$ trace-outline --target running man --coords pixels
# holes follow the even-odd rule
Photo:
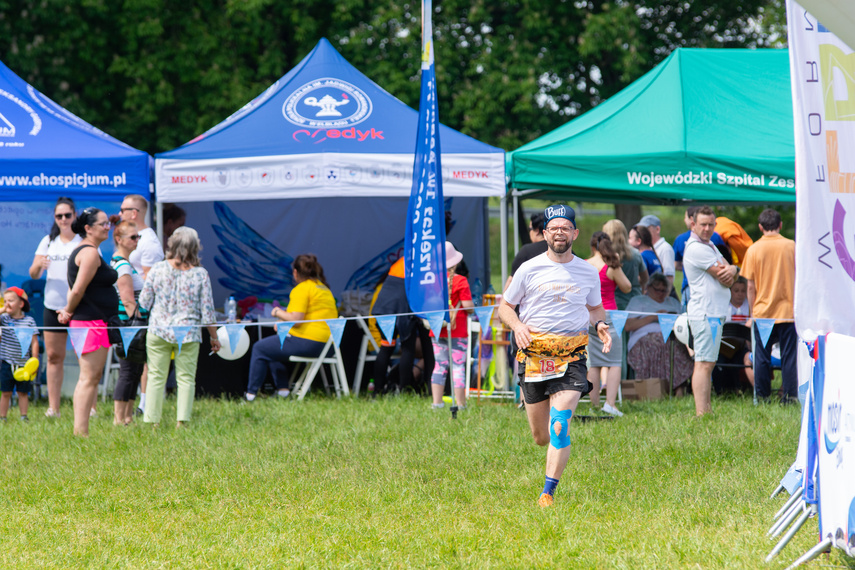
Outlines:
[[[536,444],[547,447],[545,487],[537,502],[542,507],[552,506],[554,492],[567,463],[570,451],[569,422],[581,397],[590,391],[592,386],[587,379],[586,361],[589,323],[593,325],[607,352],[611,349],[611,339],[601,298],[600,281],[597,271],[592,265],[572,254],[572,245],[579,233],[576,227],[574,210],[565,204],[545,208],[544,214],[547,251],[522,264],[504,295],[499,311],[500,318],[513,332],[519,350],[517,358],[524,366],[520,381],[531,431]],[[519,317],[514,311],[517,305],[521,308]]]

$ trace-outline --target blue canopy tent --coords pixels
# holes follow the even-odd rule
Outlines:
[[[134,193],[150,197],[151,159],[147,153],[132,148],[97,129],[61,107],[43,95],[0,62],[0,224],[4,236],[14,236],[17,247],[9,249],[3,256],[3,277],[10,285],[25,281],[38,242],[50,229],[54,202],[58,196],[71,196],[79,206],[105,207],[121,201],[124,195]]]
[[[207,247],[216,246],[212,276],[217,296],[233,293],[276,299],[286,299],[292,285],[290,262],[296,254],[311,252],[318,256],[334,293],[351,309],[365,311],[375,284],[402,251],[407,203],[411,188],[418,113],[379,87],[350,64],[323,38],[308,56],[261,95],[220,124],[181,147],[156,155],[156,201],[177,202],[187,211],[187,224],[197,229]],[[449,237],[464,254],[473,280],[488,277],[486,197],[505,195],[504,152],[442,125],[441,136],[444,193],[454,226]]]

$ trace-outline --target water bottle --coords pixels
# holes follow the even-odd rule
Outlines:
[[[237,320],[237,304],[235,299],[233,295],[228,298],[227,304],[227,322],[231,323],[235,323]]]
[[[368,392],[373,395],[375,391],[375,383],[373,377],[371,380],[370,378],[367,388]]]
[[[480,278],[476,277],[473,282],[471,289],[471,293],[473,302],[475,306],[481,306],[482,302],[482,284]]]

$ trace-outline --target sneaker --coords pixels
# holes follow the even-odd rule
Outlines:
[[[19,419],[23,422],[28,422],[29,420],[27,416],[28,415],[21,415]]]
[[[137,407],[134,412],[134,415],[137,416],[142,416],[144,415],[144,411],[142,407]]]
[[[49,418],[59,418],[60,416],[60,412],[53,409],[49,407],[45,412],[45,416]]]
[[[549,507],[553,505],[554,501],[553,496],[545,493],[542,493],[539,498],[537,502],[538,506],[542,508]]]
[[[96,417],[97,415],[97,411],[94,409],[90,409],[90,413],[89,414],[90,418]]]
[[[441,409],[445,407],[445,404],[443,403],[438,403],[440,404],[433,403],[432,405],[432,409]]]
[[[289,397],[291,393],[289,389],[279,389],[281,390],[277,390],[276,395],[278,397],[285,398]]]
[[[621,417],[625,415],[616,408],[612,406],[605,402],[601,410],[601,411],[607,414],[617,417]]]
[[[252,394],[247,392],[246,394],[245,392],[244,398],[247,402],[251,402],[255,400],[256,398],[256,394]]]

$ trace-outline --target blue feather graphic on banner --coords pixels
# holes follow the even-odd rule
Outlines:
[[[32,339],[37,329],[30,327],[14,327],[15,333],[21,349],[21,358],[26,357],[27,353],[31,346]]]
[[[620,310],[612,310],[608,312],[618,335],[622,335],[625,324],[628,317],[628,312]]]
[[[142,330],[142,327],[120,327],[119,330],[126,353],[127,353],[127,350],[138,331]]]
[[[284,341],[294,324],[289,322],[278,322],[277,325],[277,334],[280,340],[280,348],[283,348]]]
[[[79,359],[82,355],[82,351],[84,347],[89,331],[88,327],[69,327],[67,330],[74,349]]]
[[[172,329],[175,336],[176,342],[178,346],[178,350],[176,356],[180,354],[183,342],[189,332],[193,327],[191,326],[172,326]]]
[[[761,318],[756,318],[755,321],[760,337],[762,345],[765,347],[768,342],[773,328],[775,323],[775,319]]]
[[[663,338],[663,341],[667,343],[669,337],[674,327],[676,321],[679,315],[673,314],[659,314],[658,320]]]
[[[214,209],[220,224],[211,226],[223,244],[217,247],[218,253],[213,260],[226,276],[219,279],[220,284],[239,298],[253,295],[265,299],[287,299],[294,285],[292,271],[293,257],[282,251],[263,237],[244,221],[222,202],[214,202]]]
[[[333,320],[328,320],[326,321],[331,331],[331,335],[336,346],[340,346],[341,341],[346,321],[343,319],[337,319]]]
[[[383,334],[384,338],[389,342],[394,341],[394,330],[397,317],[393,315],[383,315],[376,317],[377,324]]]

